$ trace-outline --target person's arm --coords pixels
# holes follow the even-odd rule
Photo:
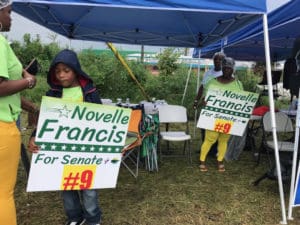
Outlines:
[[[36,127],[38,122],[39,110],[39,108],[32,102],[26,99],[25,97],[21,96],[21,108],[26,111],[28,112],[28,126],[31,127]]]
[[[29,113],[33,114],[34,118],[33,124],[34,122],[35,126],[37,123],[39,110],[37,106],[33,103],[22,96],[21,97],[21,108]],[[35,144],[35,140],[36,130],[34,130],[30,138],[28,143],[28,147],[27,150],[33,153],[37,153],[39,150],[39,146]]]
[[[196,109],[199,103],[200,101],[201,103],[201,98],[203,94],[203,85],[201,85],[198,90],[197,96],[195,97],[194,101],[193,108]]]
[[[36,153],[39,151],[39,146],[35,144],[35,136],[31,136],[33,137],[30,137],[28,144],[28,148],[27,149],[29,152]]]
[[[26,111],[30,113],[34,113],[38,112],[38,107],[32,102],[26,99],[25,97],[21,96],[21,108]]]
[[[28,88],[30,89],[34,87],[36,84],[36,78],[24,70],[23,71],[23,78],[18,80],[9,80],[3,77],[0,77],[0,97],[5,96],[11,95],[21,91]]]
[[[27,145],[27,150],[32,153],[36,153],[39,151],[39,147],[40,146],[36,145],[35,140],[37,130],[35,129],[34,129],[29,139],[28,146]]]
[[[199,87],[197,95],[194,100],[193,108],[196,109],[200,102],[201,105],[204,104],[203,93],[204,89],[204,85],[206,85],[208,81],[211,76],[210,74],[211,74],[210,70],[204,73],[202,81],[200,87]]]

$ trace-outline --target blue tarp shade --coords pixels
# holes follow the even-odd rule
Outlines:
[[[19,14],[55,32],[71,39],[120,43],[147,45],[165,46],[192,47],[205,46],[216,41],[221,38],[260,18],[263,13],[266,13],[266,2],[261,0],[253,0],[249,1],[241,0],[159,0],[152,1],[146,0],[110,1],[106,0],[82,1],[75,1],[61,0],[51,1],[15,0],[13,4],[13,10]]]
[[[251,23],[262,18],[266,23],[266,0],[151,0],[103,1],[98,0],[90,1],[45,1],[15,0],[13,4],[13,10],[23,16],[55,32],[72,39],[146,45],[190,47],[203,47],[215,42],[223,37],[225,37]],[[282,215],[283,223],[286,224],[285,208],[281,176],[278,176],[281,201]],[[270,71],[271,69],[269,57],[266,57],[268,76],[271,77]],[[271,112],[274,113],[274,102],[271,94],[270,99]],[[275,153],[277,169],[280,169],[279,162],[279,156]],[[274,135],[276,130],[273,119]],[[278,154],[278,148],[274,151]],[[272,88],[270,82],[268,87]]]
[[[289,57],[294,57],[295,53],[293,50],[294,44],[296,40],[300,35],[300,0],[293,0],[268,14],[269,37],[271,61],[276,61],[283,60]],[[222,44],[222,41],[212,44],[201,50],[201,54],[205,57],[212,57],[213,53],[220,50],[223,46],[224,51],[227,55],[239,60],[265,61],[264,40],[262,21],[258,21],[253,24],[249,25],[236,33],[227,37],[227,45]]]

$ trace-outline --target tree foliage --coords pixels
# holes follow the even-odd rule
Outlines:
[[[91,49],[80,53],[80,60],[82,64],[83,69],[92,77],[98,89],[100,90],[102,98],[109,98],[115,100],[118,98],[122,98],[124,101],[127,97],[131,99],[131,101],[136,102],[140,101],[144,98],[138,88],[138,87],[127,71],[115,57],[111,55],[107,54],[96,55]],[[128,61],[127,63],[138,81],[143,87],[146,81],[146,77],[149,76],[149,73],[140,62]]]
[[[158,61],[157,65],[161,76],[167,76],[171,75],[178,69],[178,65],[176,62],[178,59],[180,55],[180,53],[175,50],[177,49],[173,48],[166,48],[162,53],[158,54],[157,59],[158,57]]]
[[[192,71],[188,80],[189,68],[185,65],[177,63],[179,52],[173,48],[166,48],[158,57],[158,61],[159,75],[152,75],[141,62],[127,61],[129,67],[149,97],[166,101],[170,104],[183,104],[188,110],[190,119],[194,117],[194,111],[192,107],[195,96],[197,91],[196,88],[197,79],[196,72]],[[146,99],[135,82],[121,63],[111,54],[104,53],[97,55],[91,48],[77,53],[83,70],[90,75],[100,92],[102,98],[111,98],[114,102],[118,98],[122,98],[123,102],[127,97],[132,102],[137,103]],[[33,57],[37,58],[41,68],[37,76],[38,84],[33,90],[25,90],[23,93],[26,97],[39,104],[43,95],[45,94],[49,87],[48,86],[46,77],[50,64],[54,57],[62,48],[55,42],[56,38],[53,36],[53,41],[49,44],[42,44],[39,36],[32,38],[29,34],[25,34],[23,42],[13,41],[12,46],[17,56],[18,56],[24,67],[29,63]],[[256,76],[249,76],[245,71],[243,75],[240,72],[236,74],[243,83],[246,90],[253,91],[256,81]]]

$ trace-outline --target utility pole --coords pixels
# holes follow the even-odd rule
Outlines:
[[[144,63],[144,45],[141,45],[141,63]]]
[[[189,48],[184,48],[184,56],[187,56],[188,54]]]

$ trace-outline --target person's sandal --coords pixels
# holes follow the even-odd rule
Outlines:
[[[207,172],[208,170],[205,164],[200,164],[200,166],[199,167],[201,172]]]
[[[218,162],[218,171],[221,172],[225,172],[225,167],[223,163],[224,162]]]

